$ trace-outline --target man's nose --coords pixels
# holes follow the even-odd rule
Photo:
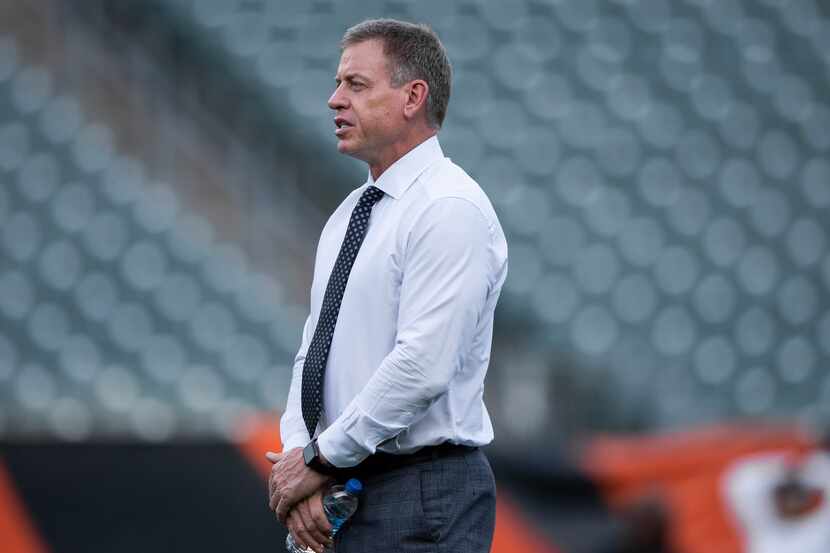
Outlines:
[[[342,88],[338,86],[334,91],[328,100],[328,107],[333,110],[340,109],[346,107],[346,100],[340,92]]]

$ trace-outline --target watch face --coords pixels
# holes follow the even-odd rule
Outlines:
[[[304,461],[306,465],[309,465],[312,461],[314,459],[315,453],[312,443],[310,443],[304,448],[303,453]]]

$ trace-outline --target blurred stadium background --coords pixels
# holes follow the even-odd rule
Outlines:
[[[247,518],[245,550],[282,547],[280,529],[268,519],[261,474],[234,466],[236,451],[261,469],[261,450],[279,446],[272,428],[284,401],[304,319],[316,240],[329,212],[366,177],[362,164],[337,154],[327,99],[331,91],[344,29],[365,18],[383,16],[428,22],[443,39],[455,68],[454,87],[441,145],[489,194],[508,234],[511,270],[499,308],[486,399],[497,433],[490,452],[504,497],[494,550],[738,552],[746,547],[719,494],[723,470],[747,454],[776,449],[809,450],[830,422],[830,8],[818,0],[421,0],[119,0],[0,0],[0,472],[0,496],[34,529],[28,542],[15,530],[17,548],[64,551],[196,549],[173,502],[165,508],[182,534],[141,533],[141,519],[160,525],[151,512],[117,508],[127,521],[99,529],[101,519],[62,515],[84,507],[59,488],[67,485],[105,511],[131,493],[149,509],[174,497],[217,503],[233,518]],[[659,501],[659,515],[628,509],[610,490],[613,478],[632,479]],[[214,536],[228,520],[202,503],[192,523],[205,551],[238,549]],[[675,477],[716,503],[715,526],[691,527],[695,500],[665,492]],[[663,545],[622,545],[644,517],[667,528]],[[193,469],[191,485],[138,493],[151,482],[175,482]],[[636,476],[615,462],[640,461]],[[75,481],[81,467],[89,486]]]

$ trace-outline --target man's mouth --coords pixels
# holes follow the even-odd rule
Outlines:
[[[353,126],[349,121],[339,117],[334,120],[336,128],[335,133],[338,136],[340,136]]]

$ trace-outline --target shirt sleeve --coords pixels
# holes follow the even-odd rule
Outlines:
[[[293,364],[292,375],[286,407],[280,420],[280,437],[283,447],[283,453],[298,447],[304,447],[310,440],[301,411],[301,394],[303,366],[312,336],[311,331],[311,314],[306,319],[302,335],[301,344]]]
[[[350,403],[342,413],[317,439],[321,453],[333,465],[343,467],[354,466],[374,452],[379,444],[394,437],[421,418],[436,399],[446,392],[470,346],[490,288],[489,256],[491,241],[491,227],[477,206],[465,199],[449,197],[436,200],[420,215],[409,234],[405,247],[396,340],[393,350],[385,357],[364,388]]]

